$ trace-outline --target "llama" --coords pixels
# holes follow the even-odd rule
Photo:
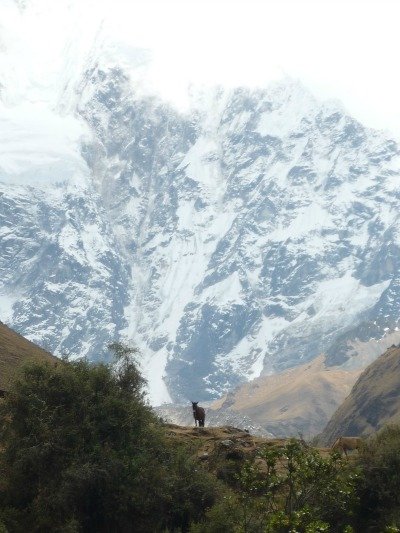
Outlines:
[[[199,424],[199,427],[204,427],[205,421],[205,412],[204,408],[198,406],[198,402],[193,402],[192,400],[192,404],[193,414],[195,422],[195,426],[197,427],[197,420]]]
[[[334,443],[331,448],[332,450],[336,450],[340,451],[347,456],[347,451],[360,450],[362,443],[362,439],[358,437],[339,437]]]

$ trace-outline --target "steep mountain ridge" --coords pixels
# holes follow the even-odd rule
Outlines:
[[[7,391],[19,367],[28,361],[43,361],[54,362],[58,360],[49,353],[34,344],[9,328],[4,324],[0,322],[0,392]]]
[[[350,393],[334,414],[321,435],[321,440],[327,444],[331,444],[337,437],[344,435],[366,436],[377,431],[389,423],[400,423],[400,348],[394,345],[363,371]]]
[[[144,372],[149,380],[151,402],[157,404],[167,400],[214,399],[245,380],[297,366],[326,352],[328,365],[344,365],[351,370],[369,362],[357,350],[357,345],[399,333],[399,219],[398,210],[400,163],[398,144],[383,134],[366,128],[345,113],[339,104],[318,102],[298,81],[285,80],[265,89],[248,89],[192,91],[192,107],[183,113],[143,90],[140,81],[118,64],[104,64],[92,57],[75,85],[68,88],[68,108],[74,107],[82,136],[74,135],[74,159],[69,175],[57,172],[67,155],[61,152],[45,154],[34,176],[19,173],[0,162],[1,259],[0,318],[31,339],[58,353],[104,357],[106,344],[120,336],[142,348]],[[41,150],[27,134],[21,150]]]
[[[308,439],[320,433],[334,412],[348,394],[359,374],[360,370],[347,371],[339,367],[326,367],[324,356],[320,356],[312,361],[271,376],[262,376],[240,386],[219,400],[211,404],[210,409],[216,413],[223,412],[227,409],[238,417],[243,415],[276,436],[297,436],[301,434]]]

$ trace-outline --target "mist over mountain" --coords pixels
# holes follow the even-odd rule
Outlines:
[[[400,302],[399,255],[399,196],[400,160],[398,143],[386,134],[367,128],[346,113],[338,102],[320,102],[299,81],[286,78],[265,88],[190,88],[189,106],[182,112],[156,94],[146,83],[147,52],[108,48],[98,35],[87,53],[73,47],[64,49],[63,70],[45,88],[26,83],[22,92],[14,71],[6,62],[0,93],[0,319],[23,335],[54,353],[103,359],[108,343],[120,338],[139,346],[153,404],[171,400],[213,400],[243,381],[303,364],[325,352],[328,365],[352,369],[364,366],[377,356],[373,343],[397,340]]]

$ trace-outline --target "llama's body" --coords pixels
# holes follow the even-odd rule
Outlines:
[[[198,406],[198,402],[192,402],[193,414],[195,422],[195,426],[197,427],[197,421],[199,426],[200,427],[204,427],[205,421],[205,412],[204,408]]]
[[[331,450],[337,450],[343,452],[347,457],[347,452],[360,449],[363,440],[359,437],[339,437],[332,446]]]

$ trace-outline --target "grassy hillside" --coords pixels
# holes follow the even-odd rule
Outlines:
[[[26,339],[9,328],[4,324],[0,322],[0,390],[8,390],[10,382],[15,374],[20,365],[29,360],[55,361],[58,359],[49,353]]]
[[[320,356],[314,360],[298,367],[270,376],[263,376],[242,385],[222,399],[215,402],[210,408],[215,410],[228,408],[232,411],[248,417],[265,428],[274,435],[281,436],[296,436],[302,432],[307,439],[321,432],[332,415],[349,393],[359,374],[359,370],[349,371],[334,367],[326,368],[324,356]]]
[[[321,436],[323,442],[328,444],[333,442],[340,435],[358,436],[371,434],[388,424],[400,422],[400,348],[394,346],[389,349],[363,371],[347,398],[335,413],[324,430]]]

